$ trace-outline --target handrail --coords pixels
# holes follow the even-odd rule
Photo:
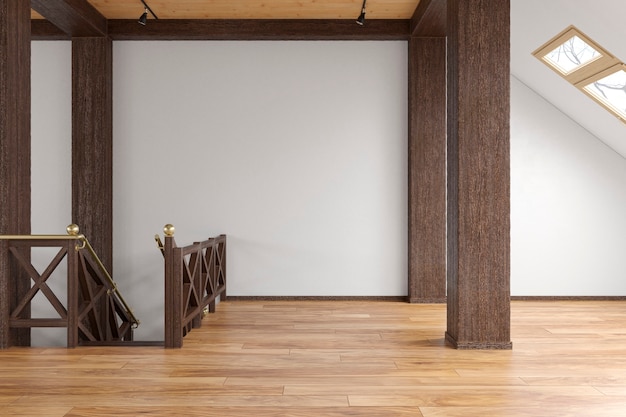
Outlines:
[[[226,299],[226,234],[182,247],[178,247],[174,239],[175,228],[170,223],[164,226],[165,242],[163,243],[158,235],[155,235],[155,241],[164,258],[165,276],[165,348],[178,348],[182,347],[184,336],[195,327],[201,326],[201,318],[207,314],[214,312],[216,307],[217,297],[222,301]]]
[[[108,294],[114,292],[123,306],[132,321],[132,328],[135,329],[139,326],[140,321],[135,315],[119,291],[117,285],[96,253],[86,237],[80,233],[79,226],[75,224],[71,224],[66,228],[68,235],[0,235],[0,240],[78,240],[82,242],[81,246],[75,246],[77,251],[86,248],[107,280],[112,289],[108,290]]]
[[[164,257],[165,257],[165,247],[159,235],[157,234],[155,234],[154,238],[156,242],[157,246],[157,247],[161,252]]]
[[[30,329],[38,327],[65,327],[67,331],[67,348],[73,348],[80,345],[120,345],[133,341],[133,330],[139,326],[140,322],[121,294],[117,285],[89,242],[75,224],[67,226],[67,235],[0,235],[0,340],[0,349],[5,349],[14,345],[30,346]],[[47,280],[54,275],[64,260],[67,271],[67,299],[62,302],[55,291],[48,286]],[[33,265],[31,258],[33,248],[58,248],[56,255],[48,260],[43,272]],[[53,310],[42,317],[31,317],[31,304],[39,293],[41,303],[46,298]]]
[[[79,235],[83,243],[83,247],[76,247],[77,250],[80,250],[86,247],[90,254],[91,255],[109,283],[113,289],[107,290],[108,294],[115,293],[121,303],[132,321],[132,328],[135,329],[139,326],[141,322],[134,314],[132,310],[129,306],[126,301],[120,293],[116,283],[112,278],[100,259],[87,239],[84,235]]]
[[[0,240],[79,240],[85,237],[82,235],[76,236],[66,235],[0,235]]]

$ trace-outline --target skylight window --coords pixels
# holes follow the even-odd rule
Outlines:
[[[561,44],[551,52],[542,58],[547,61],[562,72],[567,74],[589,63],[603,55],[579,37],[575,35]]]
[[[601,74],[601,78],[587,84],[584,88],[584,90],[620,116],[622,120],[626,120],[626,66],[622,65],[621,64],[618,69],[607,74]]]
[[[626,66],[616,58],[574,27],[570,26],[534,52],[533,55],[543,62],[568,81],[626,123]]]

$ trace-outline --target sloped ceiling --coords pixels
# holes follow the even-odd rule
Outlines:
[[[626,0],[511,0],[511,75],[517,78],[595,136],[621,155],[626,159],[626,125],[562,78],[532,55],[532,52],[570,25],[573,25],[623,62],[626,62],[626,26],[623,21],[626,14]]]

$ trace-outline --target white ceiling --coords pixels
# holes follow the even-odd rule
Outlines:
[[[578,90],[533,56],[532,52],[568,26],[573,25],[623,62],[626,62],[626,26],[623,21],[626,14],[626,0],[511,0],[511,72],[514,76],[613,149],[626,159],[626,125],[591,99]]]

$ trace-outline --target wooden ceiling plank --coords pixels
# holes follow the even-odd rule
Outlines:
[[[447,0],[421,0],[418,4],[412,17],[410,30],[411,36],[422,37],[446,37],[446,32]]]
[[[397,19],[391,20],[368,20],[365,26],[358,26],[354,20],[298,19],[169,19],[150,20],[146,26],[139,25],[136,20],[114,20],[109,20],[108,34],[114,40],[407,40],[409,36],[410,21]]]
[[[86,0],[31,0],[31,6],[34,10],[69,36],[74,37],[107,36],[107,20],[99,11]]]
[[[160,19],[340,19],[356,19],[361,11],[362,0],[274,0],[268,1],[246,0],[145,0]],[[418,0],[367,0],[367,19],[409,19],[417,6]],[[144,10],[140,0],[89,0],[107,19],[137,19]]]

